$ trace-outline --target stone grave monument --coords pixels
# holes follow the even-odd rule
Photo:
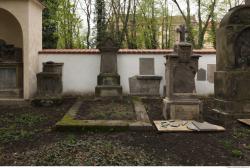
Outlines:
[[[120,84],[120,77],[117,71],[117,55],[119,48],[117,44],[111,38],[107,38],[101,42],[98,46],[99,51],[100,49],[101,55],[101,65],[100,74],[98,77],[97,81],[98,85],[95,90],[95,93],[97,97],[122,97],[122,87]]]
[[[212,110],[208,117],[216,121],[221,122],[221,121],[225,124],[230,123],[231,119],[238,118],[250,118],[250,4],[249,0],[244,5],[237,6],[229,10],[222,20],[219,28],[217,31],[217,70],[215,73],[215,104],[216,108]]]
[[[23,53],[21,48],[18,48],[13,45],[8,44],[3,40],[0,39],[0,98],[22,98],[23,96]]]
[[[37,94],[33,102],[35,105],[44,106],[50,106],[56,104],[60,104],[62,101],[62,92],[63,90],[62,77],[63,63],[45,62],[47,63],[43,63],[43,72],[37,74]]]
[[[180,42],[176,44],[174,48],[174,52],[165,56],[166,58],[166,98],[162,101],[164,102],[163,113],[165,119],[170,120],[201,120],[202,103],[196,96],[195,80],[195,76],[198,70],[198,65],[199,55],[193,55],[192,48],[192,44],[185,42],[185,35],[187,31],[184,26],[179,26],[181,27],[176,31],[180,33]]]
[[[159,76],[155,75],[154,58],[140,58],[139,63],[140,61],[139,67],[140,65],[140,75],[132,76],[134,77],[129,78],[130,92],[131,95],[144,96],[160,96],[160,92],[159,94],[160,88],[160,83],[162,79],[162,76]]]

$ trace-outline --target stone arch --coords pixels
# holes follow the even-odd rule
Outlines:
[[[5,9],[1,8],[0,9],[0,39],[1,39],[5,40],[7,44],[12,44],[16,47],[23,48],[23,33],[21,25],[16,17],[10,12]]]
[[[23,78],[24,74],[23,69],[23,47],[24,49],[23,32],[22,27],[15,15],[5,9],[1,8],[0,9],[0,64],[0,98],[23,98]]]

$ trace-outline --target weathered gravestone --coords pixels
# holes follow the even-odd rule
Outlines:
[[[117,55],[119,48],[117,44],[110,38],[106,38],[105,40],[101,42],[98,46],[98,48],[101,52],[101,70],[100,74],[98,77],[98,85],[95,90],[95,92],[96,96],[101,97],[121,97],[122,95],[122,86],[120,86],[120,77],[117,71]]]
[[[160,95],[159,90],[160,92],[160,83],[163,77],[155,75],[154,58],[140,58],[140,75],[132,76],[134,77],[129,78],[130,92],[131,95],[146,96],[158,96]]]
[[[62,79],[63,63],[45,62],[47,63],[43,63],[43,72],[37,74],[37,94],[33,102],[35,105],[44,106],[50,106],[56,104],[60,104],[62,101],[62,94],[63,88]]]
[[[166,119],[174,120],[178,119],[183,120],[200,120],[201,116],[200,114],[202,110],[202,102],[196,98],[195,80],[195,76],[198,70],[198,61],[200,56],[192,54],[192,45],[184,41],[185,37],[186,30],[182,26],[178,31],[182,30],[180,34],[180,43],[176,44],[174,48],[174,53],[166,55],[166,98],[164,99],[164,103],[163,114]]]
[[[206,75],[206,70],[202,68],[201,67],[198,71],[197,76],[197,80],[200,81],[206,81],[207,78],[206,77],[207,73]]]
[[[0,98],[22,98],[23,94],[23,57],[22,50],[23,49],[14,47],[14,45],[7,45],[5,41],[0,39]]]
[[[223,121],[226,125],[227,121],[229,121],[234,118],[243,118],[250,117],[250,5],[240,5],[231,9],[225,16],[222,20],[219,28],[217,32],[217,71],[215,74],[215,95],[216,109],[213,110],[209,117],[213,119],[219,121]],[[245,2],[249,4],[249,0]]]
[[[214,74],[216,70],[216,64],[207,64],[207,78],[208,82],[213,83],[214,83]]]

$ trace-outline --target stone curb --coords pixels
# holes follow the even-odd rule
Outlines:
[[[62,120],[56,123],[56,127],[54,127],[58,130],[66,130],[70,129],[83,130],[97,130],[118,131],[132,130],[133,131],[146,131],[153,130],[153,127],[147,115],[147,114],[146,110],[141,101],[141,99],[137,98],[132,98],[134,104],[137,117],[137,120],[133,121],[134,120],[76,120],[75,117],[82,103],[82,100],[78,100],[70,109],[65,115],[62,119]]]

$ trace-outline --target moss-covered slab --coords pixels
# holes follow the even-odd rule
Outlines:
[[[152,130],[152,125],[149,120],[148,117],[149,116],[145,117],[146,113],[145,109],[144,107],[144,111],[141,105],[142,103],[140,99],[133,98],[133,102],[135,101],[136,107],[139,106],[140,108],[139,107],[140,110],[135,110],[137,111],[137,116],[144,116],[140,118],[137,117],[135,120],[87,120],[79,119],[76,117],[83,102],[82,100],[78,100],[71,108],[62,119],[63,120],[59,121],[56,125],[56,128],[62,130],[74,129],[89,130],[93,130],[91,129],[104,131],[106,130],[110,131],[131,130]],[[141,115],[138,114],[141,111]]]

